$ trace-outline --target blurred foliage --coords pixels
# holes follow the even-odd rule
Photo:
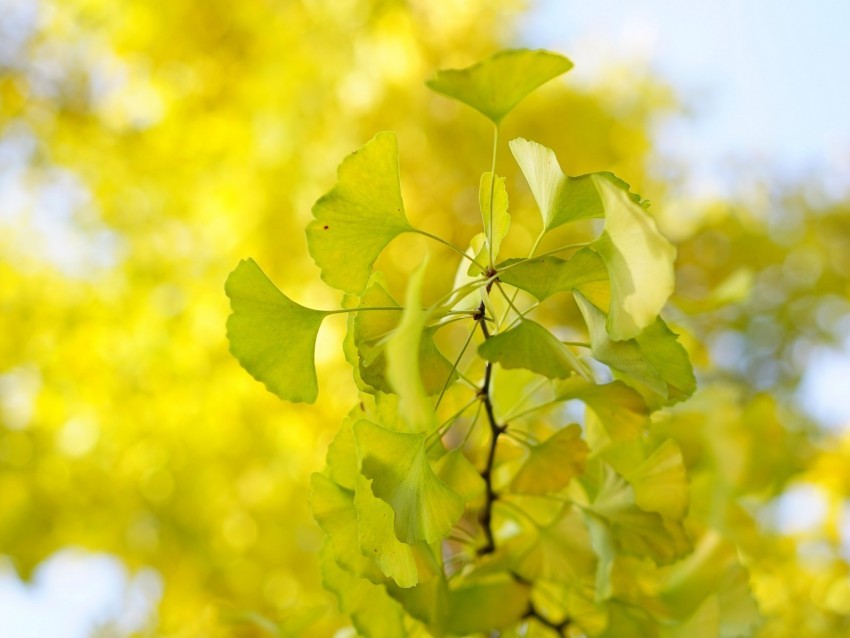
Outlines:
[[[265,635],[262,622],[244,624],[257,614],[281,624],[283,635],[331,636],[340,621],[319,582],[319,531],[306,509],[310,473],[322,465],[328,441],[355,394],[339,350],[345,319],[329,318],[318,337],[320,404],[306,408],[280,402],[242,372],[226,351],[224,278],[242,256],[252,254],[295,300],[313,307],[333,307],[338,295],[321,285],[301,235],[313,201],[331,185],[338,160],[382,129],[399,134],[405,205],[412,223],[466,246],[477,222],[477,178],[489,163],[489,128],[461,106],[435,96],[422,83],[438,68],[464,66],[511,42],[522,2],[467,0],[290,0],[247,2],[46,0],[0,4],[0,311],[4,320],[0,357],[0,549],[24,576],[49,554],[70,544],[115,553],[131,567],[157,568],[165,582],[157,636]],[[791,394],[814,346],[843,337],[848,322],[850,231],[845,205],[821,205],[791,193],[762,215],[743,206],[711,205],[684,229],[662,218],[680,244],[679,293],[669,313],[701,366],[702,391],[694,400],[660,416],[655,427],[679,440],[710,525],[731,542],[751,571],[751,586],[767,619],[760,636],[837,636],[850,632],[847,539],[839,533],[850,517],[850,436],[824,435],[797,414]],[[652,121],[676,106],[669,91],[648,78],[601,80],[593,91],[577,92],[559,81],[531,96],[504,124],[505,140],[521,134],[555,148],[568,175],[611,169],[654,202],[652,210],[673,209],[647,171]],[[815,485],[829,505],[819,527],[783,536],[760,510],[796,482]],[[511,202],[517,229],[504,253],[526,252],[538,229],[530,194]],[[425,239],[403,236],[381,257],[408,273],[424,255]],[[528,193],[506,153],[497,165],[513,193]],[[450,279],[456,261],[429,246]]]

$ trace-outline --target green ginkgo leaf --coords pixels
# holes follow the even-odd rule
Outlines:
[[[232,312],[227,322],[227,334],[231,352],[245,369],[256,379],[264,383],[269,391],[286,400],[311,403],[316,400],[318,391],[314,359],[316,338],[321,324],[327,312],[306,308],[292,301],[281,292],[263,272],[253,259],[241,261],[227,279],[225,289],[231,303]]]
[[[567,506],[548,524],[535,526],[530,532],[521,534],[511,539],[504,548],[511,555],[517,573],[527,580],[533,582],[539,580],[568,583],[593,575],[597,561],[592,545],[589,532],[581,516],[571,506]]]
[[[677,341],[677,335],[671,331],[661,319],[657,318],[654,323],[633,339],[625,341],[613,341],[605,328],[605,316],[599,309],[576,293],[575,297],[588,328],[594,357],[620,374],[624,381],[635,387],[654,403],[660,405],[670,405],[689,397],[695,390],[695,379],[687,352]]]
[[[452,634],[462,636],[487,634],[491,635],[518,622],[528,610],[531,587],[505,574],[502,578],[483,580],[479,582],[465,584],[449,592],[449,609],[447,619],[447,629]]]
[[[361,553],[374,561],[383,573],[394,581],[399,587],[408,588],[420,582],[411,546],[400,541],[396,536],[394,529],[394,512],[388,503],[374,496],[371,487],[371,481],[362,475],[357,476],[353,503],[358,523],[358,542]]]
[[[514,492],[540,495],[559,491],[568,485],[571,479],[583,473],[588,453],[588,446],[581,438],[582,431],[580,426],[573,424],[559,430],[540,444],[530,446],[528,456],[512,481],[511,486]]]
[[[602,519],[611,533],[618,552],[629,555],[650,557],[658,564],[668,564],[681,557],[691,550],[691,546],[681,522],[668,519],[656,513],[644,511],[637,506],[633,489],[626,480],[604,464],[601,481],[589,510],[593,515]],[[591,536],[600,532],[590,525]]]
[[[476,64],[464,69],[439,71],[434,79],[427,82],[427,86],[437,92],[469,105],[497,124],[530,93],[548,81],[570,70],[574,64],[563,56],[543,50],[516,49],[499,52]]]
[[[597,417],[611,440],[616,441],[627,441],[640,437],[648,424],[649,409],[640,394],[620,381],[599,385],[577,376],[575,376],[558,383],[555,391],[557,399],[563,401],[576,399],[582,401]]]
[[[605,211],[605,221],[602,235],[591,245],[605,263],[609,273],[612,299],[607,322],[607,329],[612,338],[619,341],[636,337],[655,321],[674,288],[674,263],[677,249],[659,232],[654,221],[645,210],[631,199],[627,191],[604,179],[597,179],[596,183]]]
[[[435,416],[421,377],[420,354],[425,326],[429,313],[421,307],[421,292],[425,270],[427,266],[427,259],[413,272],[409,280],[406,297],[406,305],[398,325],[386,344],[386,377],[391,388],[399,398],[399,412],[411,431],[416,432],[432,431],[435,422]]]
[[[317,201],[312,211],[315,218],[306,229],[309,252],[320,269],[322,279],[332,287],[354,294],[359,295],[367,285],[373,264],[388,243],[401,233],[413,231],[405,215],[400,189],[397,139],[394,133],[383,132],[346,158],[339,167],[337,184],[331,190]]]
[[[491,172],[482,174],[479,187],[479,204],[487,241],[493,245],[485,248],[491,254],[486,256],[480,255],[476,257],[477,263],[488,264],[491,256],[494,261],[498,255],[502,241],[508,233],[511,219],[508,210],[509,203],[505,183],[505,178],[496,176],[495,183]]]
[[[445,538],[464,511],[465,501],[446,485],[434,472],[427,457],[425,444],[426,436],[422,433],[413,434],[394,432],[367,421],[360,421],[354,425],[354,433],[362,475],[372,480],[372,493],[390,505],[395,513],[394,528],[398,539],[409,544],[420,542],[433,543]]]
[[[389,596],[385,587],[371,582],[344,570],[335,562],[329,542],[325,541],[320,553],[320,563],[323,586],[337,597],[341,611],[349,615],[354,626],[360,634],[366,638],[406,638],[408,634],[404,622],[404,611],[399,603]]]
[[[498,363],[505,368],[524,368],[550,378],[566,378],[575,371],[582,369],[572,352],[560,341],[545,328],[536,322],[522,318],[516,327],[487,339],[478,348],[479,355],[486,360]]]
[[[623,190],[634,204],[640,205],[641,201],[639,196],[629,191],[629,185],[609,172],[592,173],[576,177],[569,177],[564,174],[553,151],[543,145],[521,138],[510,141],[509,146],[529,185],[542,217],[544,229],[548,231],[566,223],[583,219],[601,218],[605,216],[605,205],[599,191],[599,183],[608,182]]]
[[[637,467],[623,476],[634,489],[636,504],[643,510],[657,512],[670,519],[681,520],[686,514],[689,502],[689,494],[687,476],[681,451],[673,439],[668,439]]]
[[[564,175],[553,152],[544,146],[519,138],[509,144],[527,180],[540,209],[545,229],[550,230],[570,221],[601,217],[605,220],[602,234],[591,246],[604,263],[609,275],[611,302],[606,326],[613,339],[622,340],[634,337],[655,320],[672,292],[674,284],[673,264],[676,254],[675,248],[658,230],[654,220],[647,214],[641,198],[629,190],[629,185],[610,173],[595,173],[574,178]]]
[[[502,282],[516,287],[528,292],[541,302],[556,293],[578,290],[587,296],[586,292],[593,289],[593,285],[608,284],[608,271],[598,254],[584,247],[567,260],[551,255],[528,260],[509,260],[499,265],[499,277]]]
[[[399,324],[402,317],[402,309],[388,291],[380,280],[374,280],[369,285],[360,300],[360,307],[397,307],[399,310],[377,310],[357,313],[353,323],[353,339],[358,351],[358,366],[360,378],[375,390],[387,393],[394,391],[387,378],[385,347],[391,335]],[[450,383],[456,379],[457,375],[451,363],[442,354],[434,341],[435,328],[424,328],[420,339],[419,362],[419,372],[426,394],[431,395],[439,393],[451,376]]]
[[[353,492],[343,488],[322,474],[314,473],[311,478],[310,506],[314,518],[328,538],[331,545],[334,558],[341,567],[352,574],[368,578],[374,582],[380,582],[386,578],[378,569],[374,561],[362,554],[360,546],[357,515],[355,509]]]

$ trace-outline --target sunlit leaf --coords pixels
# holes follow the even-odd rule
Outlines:
[[[560,400],[568,400],[577,399],[583,401],[597,416],[611,439],[617,441],[636,439],[643,433],[648,423],[648,409],[646,403],[637,392],[619,381],[601,385],[594,384],[580,377],[573,377],[560,382],[556,387],[556,397]]]
[[[573,64],[563,56],[542,50],[533,51],[524,49],[502,51],[468,68],[457,70],[441,70],[427,84],[431,89],[462,102],[477,110],[497,124],[530,93],[543,84],[571,69]]]
[[[605,211],[604,231],[592,246],[604,261],[610,275],[612,299],[607,324],[608,332],[614,340],[633,339],[655,321],[674,288],[673,265],[677,251],[658,230],[654,221],[631,197],[629,191],[607,180],[596,178],[595,182]]]
[[[495,362],[506,368],[524,368],[551,378],[566,378],[575,371],[582,369],[572,352],[560,341],[545,328],[536,322],[522,318],[516,327],[488,339],[478,347],[479,355],[488,361]]]
[[[360,578],[340,568],[334,560],[330,546],[326,541],[320,554],[322,582],[326,589],[335,594],[341,610],[349,615],[356,629],[366,638],[407,638],[407,632],[404,625],[404,612],[400,605],[388,595],[384,586],[374,584],[364,578]]]
[[[657,512],[670,519],[680,520],[686,515],[689,499],[688,482],[681,452],[673,439],[667,439],[638,467],[624,476],[634,489],[636,505],[647,511]]]
[[[594,515],[604,520],[618,551],[630,555],[651,557],[657,564],[667,564],[684,555],[690,548],[690,543],[681,524],[664,518],[658,514],[644,511],[636,506],[633,488],[613,470],[605,466],[602,476],[602,481],[589,509]],[[592,536],[595,532],[595,527],[590,527]]]
[[[266,385],[267,389],[281,398],[292,401],[315,402],[318,391],[314,359],[315,344],[319,328],[327,313],[303,307],[286,297],[271,281],[252,259],[242,260],[226,281],[225,288],[233,311],[227,322],[227,334],[232,354],[253,377]]]
[[[358,406],[352,409],[342,422],[334,438],[329,445],[326,456],[328,474],[331,480],[340,486],[353,491],[355,487],[356,476],[359,472],[356,450],[353,432],[353,423],[362,418],[363,412]]]
[[[376,280],[369,285],[361,298],[360,307],[398,307],[399,310],[379,310],[356,313],[353,325],[353,338],[358,350],[358,365],[360,377],[375,390],[387,393],[393,391],[387,379],[385,348],[390,337],[402,318],[401,308],[380,281]],[[441,354],[434,341],[435,328],[424,328],[421,334],[419,356],[419,373],[426,393],[430,395],[439,393],[443,388],[447,380],[454,381],[457,377],[451,363]]]
[[[594,284],[608,283],[608,273],[602,260],[594,251],[585,248],[578,251],[570,258],[565,260],[552,255],[528,260],[509,260],[500,264],[500,268],[510,267],[499,273],[499,279],[503,282],[529,292],[541,302],[556,293],[577,290],[583,292]]]
[[[395,512],[394,526],[397,538],[411,544],[421,541],[432,543],[445,538],[464,511],[465,501],[436,476],[426,456],[425,435],[393,432],[367,421],[359,421],[353,428],[363,475],[372,480],[372,490],[377,497],[387,502]]]
[[[581,439],[582,429],[577,425],[573,424],[561,429],[541,443],[530,447],[527,458],[511,482],[511,488],[516,492],[531,494],[544,494],[561,490],[568,484],[571,479],[583,473],[588,451],[587,444]]]
[[[619,373],[624,380],[645,394],[654,395],[653,400],[662,405],[670,405],[690,396],[695,389],[695,379],[687,352],[677,341],[677,335],[659,318],[636,338],[625,341],[613,341],[605,328],[605,315],[580,295],[576,294],[577,303],[588,327],[594,357]]]
[[[413,230],[406,219],[400,191],[397,141],[394,133],[384,132],[377,135],[368,143],[345,159],[339,167],[337,182],[333,189],[317,201],[313,208],[314,220],[307,226],[307,238],[310,254],[320,268],[322,279],[331,286],[353,294],[360,294],[367,285],[373,264],[386,245],[399,234]]]
[[[388,503],[374,496],[369,479],[358,474],[353,502],[358,522],[358,540],[361,553],[374,561],[385,575],[393,579],[399,587],[406,588],[416,585],[419,580],[418,574],[411,547],[397,538],[394,529],[394,512]]]
[[[491,580],[464,585],[449,592],[449,610],[447,627],[450,632],[457,635],[479,634],[483,632],[495,632],[516,623],[527,612],[530,588],[527,584],[519,582],[513,578],[506,576],[498,580]]]
[[[485,488],[485,482],[481,475],[466,457],[461,448],[455,448],[442,456],[434,465],[435,472],[440,479],[467,502],[483,495]]]
[[[386,344],[386,356],[387,360],[386,377],[394,392],[399,396],[400,412],[410,429],[415,432],[424,432],[433,429],[435,417],[420,374],[420,356],[422,340],[428,313],[422,309],[421,300],[422,283],[427,265],[427,260],[414,271],[408,282],[405,308],[398,326]]]
[[[539,579],[564,583],[570,583],[584,577],[592,575],[596,567],[597,560],[592,547],[589,532],[581,516],[571,506],[565,506],[558,516],[547,525],[537,526],[528,532],[511,539],[505,547],[514,562],[517,573],[525,579],[533,582]]]
[[[358,523],[354,502],[354,493],[341,487],[322,474],[314,473],[311,478],[310,507],[314,517],[330,543],[334,559],[344,569],[354,575],[365,577],[375,582],[383,581],[383,575],[378,570],[374,561],[364,555],[361,551],[358,533]]]

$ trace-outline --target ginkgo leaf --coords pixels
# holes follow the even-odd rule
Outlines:
[[[477,309],[482,301],[485,294],[483,284],[477,289],[471,286],[467,287],[453,299],[452,309],[457,311]],[[453,289],[458,290],[473,283],[476,279],[481,280],[481,270],[474,264],[467,264],[468,260],[463,259],[460,263],[454,280]],[[478,233],[471,238],[469,247],[464,253],[469,257],[479,261],[478,257],[486,253],[486,237],[484,233]]]
[[[479,472],[466,457],[460,447],[449,451],[439,458],[434,465],[435,472],[440,479],[462,498],[468,502],[484,494],[486,487],[485,481]]]
[[[312,211],[315,218],[306,229],[309,252],[320,269],[322,279],[332,287],[359,295],[367,285],[373,264],[386,245],[397,236],[412,229],[405,215],[400,189],[397,139],[394,133],[384,132],[378,134],[364,146],[347,157],[339,167],[337,184],[317,201]]]
[[[394,432],[367,421],[360,421],[354,425],[354,433],[362,475],[372,480],[372,492],[391,506],[395,513],[394,525],[397,538],[409,545],[421,541],[433,543],[446,537],[465,510],[465,501],[438,478],[427,459],[425,444],[426,436],[422,433],[413,434]]]
[[[313,403],[316,399],[318,391],[314,359],[316,338],[321,324],[327,312],[306,308],[292,301],[279,290],[252,259],[241,261],[227,279],[225,289],[231,303],[232,312],[227,322],[227,334],[231,352],[245,369],[257,380],[263,382],[269,391],[286,400]]]
[[[425,325],[429,315],[421,306],[421,292],[427,259],[412,274],[409,280],[406,297],[406,305],[399,323],[386,345],[386,376],[390,386],[399,397],[400,413],[410,429],[414,432],[424,432],[433,430],[435,416],[420,375],[420,352]]]
[[[645,210],[631,199],[627,191],[604,179],[595,179],[605,212],[605,221],[602,234],[591,246],[601,257],[609,271],[612,299],[606,327],[612,338],[618,341],[633,338],[655,321],[674,288],[674,273],[673,266],[676,256],[676,249],[659,231],[654,221]]]
[[[528,581],[542,580],[567,583],[592,575],[596,567],[597,559],[592,546],[589,532],[581,516],[570,506],[565,506],[558,516],[546,525],[536,526],[529,532],[518,535],[506,543],[505,550],[511,555],[517,573]]]
[[[354,490],[356,477],[359,472],[353,430],[353,424],[362,417],[362,412],[358,407],[351,410],[349,414],[344,418],[334,438],[329,445],[326,456],[328,474],[335,483],[349,490]]]
[[[516,327],[485,340],[478,348],[479,355],[486,360],[498,363],[505,368],[523,368],[551,378],[566,378],[575,371],[582,369],[572,352],[560,341],[545,328],[536,322],[522,318]]]
[[[545,229],[550,230],[568,222],[581,219],[605,217],[603,232],[590,246],[602,259],[609,274],[611,299],[607,327],[613,339],[622,340],[634,337],[655,320],[672,292],[674,284],[673,264],[676,254],[675,248],[658,230],[654,220],[647,214],[640,197],[629,190],[629,185],[610,173],[595,173],[574,178],[564,175],[553,152],[544,146],[521,138],[511,141],[510,146],[527,180],[540,209]]]
[[[573,424],[559,430],[540,444],[531,446],[527,458],[511,482],[511,488],[516,492],[530,494],[546,494],[564,489],[571,479],[583,473],[588,453],[588,446],[581,438],[582,431],[579,425]]]
[[[558,383],[555,393],[558,400],[567,400],[578,399],[585,403],[596,415],[611,439],[615,441],[631,440],[640,436],[648,424],[648,408],[641,395],[620,381],[599,385],[576,376]]]
[[[341,610],[349,615],[354,626],[360,634],[366,638],[405,638],[409,635],[404,624],[404,611],[397,601],[390,597],[385,587],[356,576],[344,570],[335,562],[330,544],[326,541],[320,552],[320,562],[323,586],[336,596]]]
[[[361,553],[374,561],[383,573],[394,581],[399,587],[408,588],[416,585],[419,581],[416,565],[410,545],[402,542],[397,538],[394,529],[394,512],[388,503],[376,497],[372,492],[370,480],[362,475],[357,475],[353,504],[358,523],[358,540]]]
[[[654,395],[654,401],[661,405],[669,405],[689,397],[695,390],[695,379],[687,352],[677,341],[677,335],[659,318],[636,338],[625,341],[613,341],[605,328],[605,315],[576,292],[575,297],[588,328],[593,356],[619,373],[626,382],[634,386],[646,396]]]
[[[485,258],[480,254],[476,261],[483,264],[488,263],[491,256],[494,261],[498,255],[502,241],[508,233],[511,219],[508,210],[508,197],[505,185],[505,178],[496,176],[495,183],[491,172],[482,174],[479,187],[479,204],[487,241],[493,243],[489,248],[490,255]]]
[[[368,578],[374,582],[381,582],[385,577],[377,568],[376,563],[362,554],[358,533],[358,521],[354,503],[354,492],[343,488],[322,474],[314,473],[311,478],[310,506],[314,518],[330,542],[335,560],[341,567],[355,575]]]
[[[516,287],[528,292],[541,302],[556,293],[577,290],[583,292],[594,284],[608,283],[608,272],[603,261],[596,253],[584,247],[567,260],[551,255],[528,260],[509,260],[499,265],[499,278],[502,282]]]
[[[603,463],[602,481],[588,510],[604,521],[619,552],[636,556],[648,556],[658,564],[668,564],[686,554],[690,549],[690,544],[680,522],[667,519],[656,513],[644,511],[636,505],[634,491],[627,481]],[[599,529],[590,526],[591,535],[602,533]],[[602,545],[610,543],[606,541]]]
[[[667,439],[639,466],[624,476],[634,489],[636,505],[647,511],[657,512],[670,519],[681,520],[686,514],[689,501],[688,481],[681,452],[674,439]]]
[[[401,308],[380,280],[374,280],[369,285],[361,298],[360,307],[397,307],[399,310],[375,310],[356,313],[353,325],[353,336],[358,352],[358,367],[361,379],[375,390],[388,393],[393,391],[386,377],[386,365],[385,346],[392,333],[398,325],[402,316]],[[434,341],[435,328],[424,328],[421,334],[419,356],[419,374],[426,393],[432,395],[440,392],[450,377],[450,383],[456,379],[457,375],[451,363],[440,352]]]
[[[509,146],[528,183],[541,214],[545,230],[551,230],[568,222],[605,216],[605,205],[600,195],[598,183],[605,181],[612,184],[624,191],[633,203],[640,205],[640,197],[630,192],[628,184],[609,172],[602,172],[583,175],[576,177],[569,177],[564,174],[553,151],[543,145],[522,138],[518,138],[509,142]]]
[[[504,629],[516,623],[524,616],[528,609],[531,586],[505,574],[502,578],[485,580],[481,582],[468,583],[449,591],[449,607],[447,619],[447,628],[452,634],[462,636],[488,634]]]
[[[469,105],[497,124],[530,93],[548,81],[570,70],[573,65],[566,57],[542,50],[517,49],[502,51],[468,68],[457,70],[441,70],[427,84],[432,90]]]

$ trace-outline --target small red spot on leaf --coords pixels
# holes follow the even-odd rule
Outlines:
[[[329,226],[328,225],[324,225],[323,228],[325,230],[329,229]]]

